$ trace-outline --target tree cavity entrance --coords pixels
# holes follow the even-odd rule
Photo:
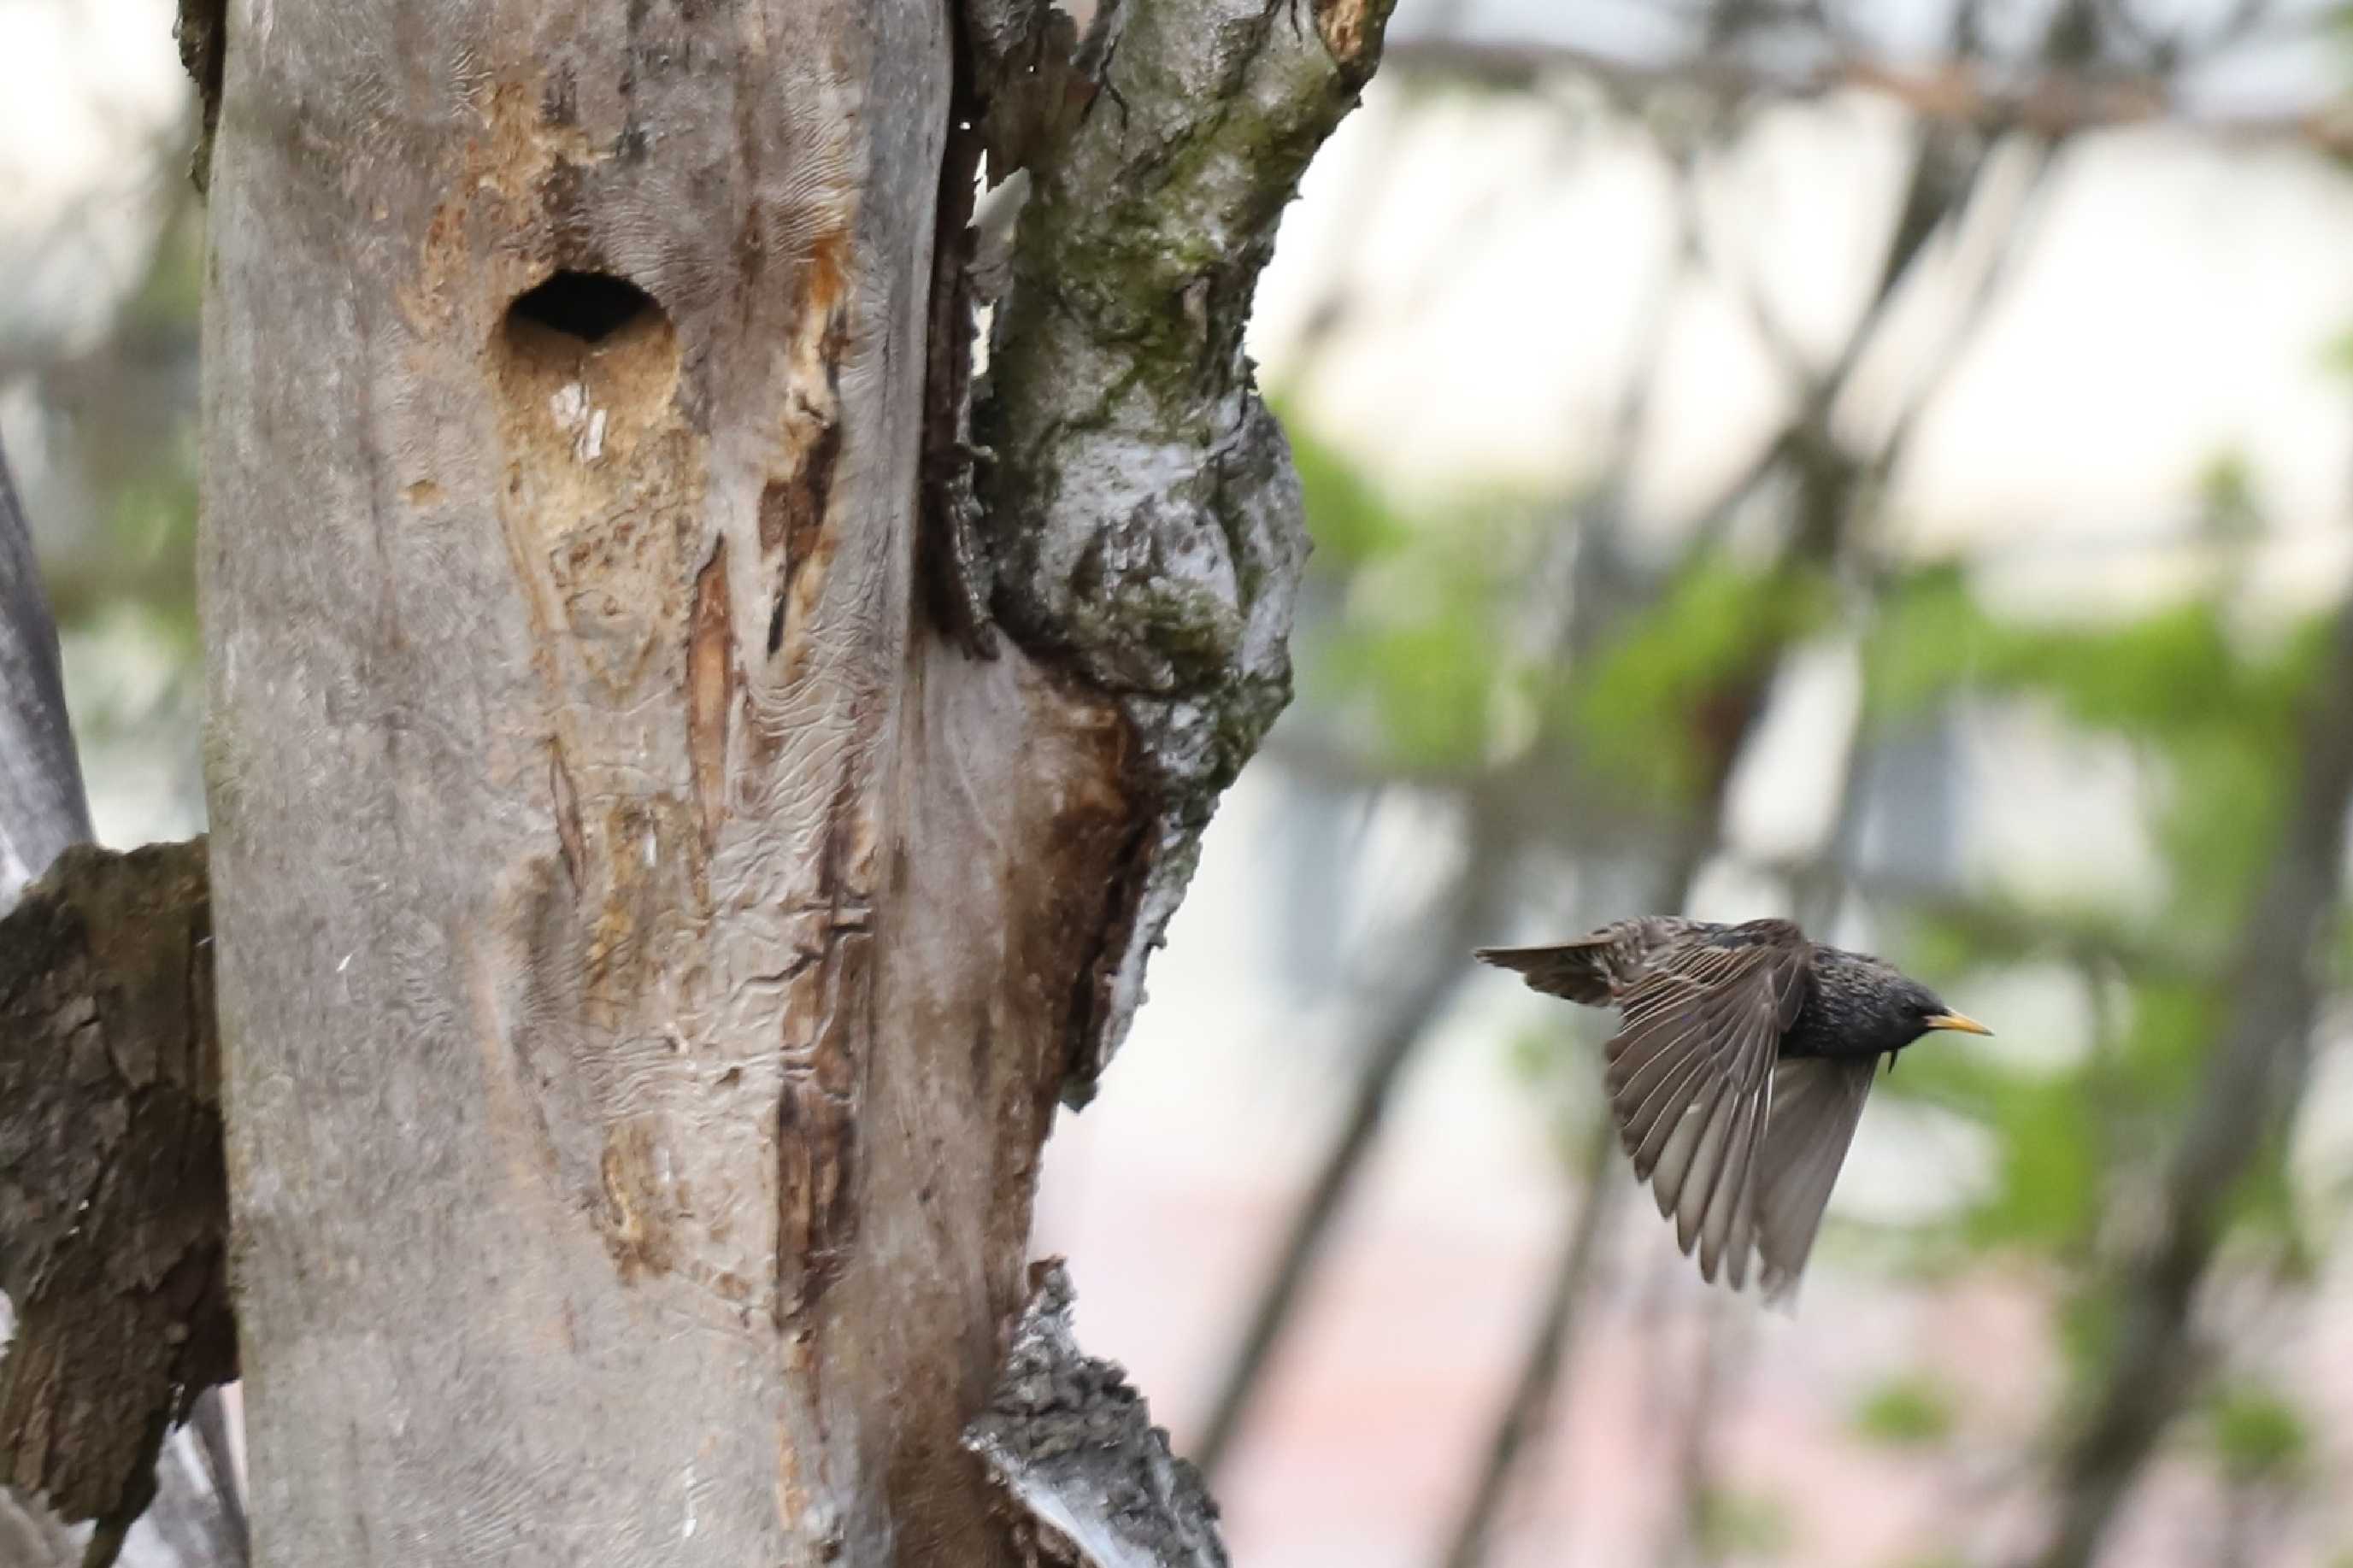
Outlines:
[[[631,456],[641,439],[670,419],[680,365],[677,334],[656,298],[625,278],[600,271],[558,270],[510,302],[494,346],[495,371],[510,414],[510,426],[549,459],[592,468]]]
[[[596,345],[647,317],[661,317],[660,308],[651,296],[625,279],[596,272],[561,270],[517,299],[509,309],[508,328],[512,336],[520,322],[529,322],[588,345]]]

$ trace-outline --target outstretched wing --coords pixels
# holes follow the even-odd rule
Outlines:
[[[1754,1188],[1756,1245],[1762,1262],[1762,1288],[1768,1300],[1783,1300],[1793,1293],[1815,1240],[1830,1196],[1852,1139],[1877,1067],[1877,1057],[1855,1058],[1809,1058],[1781,1061],[1773,1073],[1770,1118],[1758,1153]]]
[[[1638,1177],[1651,1184],[1662,1215],[1675,1218],[1679,1246],[1688,1255],[1697,1246],[1703,1276],[1712,1281],[1727,1262],[1733,1286],[1743,1283],[1751,1238],[1761,1230],[1756,1203],[1761,1138],[1775,1119],[1775,1064],[1779,1041],[1803,1005],[1810,977],[1812,948],[1797,926],[1788,921],[1766,920],[1702,932],[1662,953],[1623,998],[1623,1025],[1608,1047],[1607,1084],[1614,1119]]]

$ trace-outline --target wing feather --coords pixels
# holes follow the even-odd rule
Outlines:
[[[1712,1066],[1699,1050],[1690,1050],[1680,1058],[1676,1076],[1663,1083],[1632,1112],[1621,1114],[1620,1131],[1639,1179],[1651,1181],[1672,1137],[1688,1119],[1695,1099],[1712,1081]]]
[[[1727,1166],[1698,1220],[1702,1277],[1713,1283],[1728,1257],[1730,1281],[1737,1289],[1746,1275],[1746,1240],[1740,1225],[1750,1205],[1749,1175],[1760,1129],[1769,1123],[1773,1075],[1764,1074],[1761,1093],[1745,1094],[1737,1099],[1739,1120],[1729,1135]]]
[[[1663,953],[1622,999],[1622,1027],[1609,1044],[1605,1079],[1614,1117],[1638,1177],[1651,1183],[1662,1216],[1673,1217],[1682,1251],[1701,1247],[1703,1274],[1712,1279],[1727,1256],[1736,1278],[1744,1275],[1758,1144],[1767,1134],[1778,1041],[1802,1005],[1811,949],[1793,923],[1769,920],[1736,927],[1705,929]]]
[[[1680,1249],[1688,1255],[1696,1244],[1704,1212],[1715,1200],[1732,1159],[1731,1139],[1743,1119],[1742,1107],[1755,1099],[1746,1084],[1719,1079],[1681,1182],[1673,1211]],[[1701,1125],[1701,1118],[1695,1115],[1690,1121]]]
[[[1772,1113],[1758,1152],[1755,1228],[1764,1291],[1769,1299],[1781,1300],[1793,1295],[1811,1249],[1873,1081],[1877,1058],[1813,1058],[1782,1060],[1774,1070]]]

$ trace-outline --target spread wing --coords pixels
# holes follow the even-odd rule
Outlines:
[[[1702,932],[1660,954],[1647,973],[1624,994],[1622,1027],[1609,1044],[1606,1083],[1614,1117],[1638,1177],[1651,1183],[1662,1215],[1674,1217],[1680,1247],[1688,1255],[1697,1246],[1703,1276],[1712,1281],[1727,1263],[1735,1289],[1744,1282],[1750,1246],[1779,1211],[1757,1206],[1759,1151],[1771,1145],[1763,1134],[1777,1121],[1775,1065],[1779,1041],[1804,1002],[1811,971],[1811,946],[1793,922],[1768,919]]]
[[[1799,1058],[1780,1062],[1773,1073],[1770,1118],[1757,1158],[1755,1240],[1762,1264],[1762,1288],[1769,1300],[1791,1296],[1814,1243],[1828,1201],[1851,1143],[1873,1078],[1877,1057],[1855,1058]]]

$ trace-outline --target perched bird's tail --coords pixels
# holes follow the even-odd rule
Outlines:
[[[1562,945],[1514,948],[1484,948],[1474,951],[1480,961],[1520,973],[1532,988],[1588,1005],[1605,1006],[1612,1004],[1620,961],[1610,931],[1604,931]]]

